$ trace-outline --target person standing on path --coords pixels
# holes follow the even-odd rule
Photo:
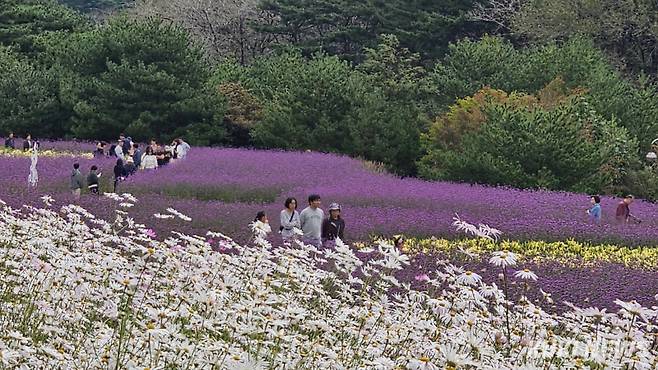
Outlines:
[[[291,197],[287,198],[284,204],[285,208],[281,211],[280,216],[280,231],[282,238],[284,242],[289,242],[294,240],[295,234],[295,229],[301,229],[301,225],[300,216],[299,212],[296,210],[297,206],[297,200]]]
[[[321,198],[318,194],[313,194],[308,197],[309,206],[304,209],[300,214],[300,223],[303,234],[303,242],[317,247],[322,247],[321,230],[324,217],[324,212],[320,209],[321,203]]]
[[[328,209],[329,215],[327,219],[325,219],[322,225],[322,238],[323,244],[329,242],[334,242],[339,237],[342,241],[344,237],[345,221],[340,217],[341,211],[340,205],[336,203],[332,203]]]
[[[74,163],[73,170],[71,174],[70,183],[70,187],[75,199],[79,199],[81,194],[81,190],[84,185],[84,180],[79,168],[80,167],[79,163]]]

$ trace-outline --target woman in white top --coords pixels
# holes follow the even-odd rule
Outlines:
[[[284,242],[293,240],[295,237],[295,228],[301,229],[301,225],[299,212],[296,210],[297,206],[297,200],[294,198],[287,198],[285,202],[285,209],[281,211],[280,216],[280,232],[284,241]]]
[[[158,166],[158,164],[156,155],[154,155],[153,150],[149,145],[146,149],[146,152],[142,155],[141,164],[141,169],[156,169]]]

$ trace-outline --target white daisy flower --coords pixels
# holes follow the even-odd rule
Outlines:
[[[466,271],[460,275],[456,278],[457,283],[464,285],[476,285],[481,282],[481,276],[471,271]]]
[[[517,262],[517,257],[513,252],[505,251],[497,251],[493,253],[493,256],[489,259],[489,263],[495,265],[493,266],[502,267],[515,266]]]
[[[518,278],[525,280],[530,280],[537,281],[538,278],[536,274],[530,270],[526,268],[525,269],[517,271],[514,275],[517,279]]]

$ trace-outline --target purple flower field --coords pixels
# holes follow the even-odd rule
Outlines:
[[[454,213],[471,222],[488,224],[503,231],[506,239],[562,240],[572,238],[584,241],[611,241],[626,245],[658,245],[657,205],[639,201],[632,205],[633,212],[645,221],[640,225],[616,225],[608,216],[613,215],[618,199],[603,197],[604,224],[600,226],[589,225],[585,212],[589,204],[587,195],[553,192],[526,191],[448,183],[434,183],[413,179],[400,179],[390,175],[371,172],[360,161],[337,155],[232,149],[194,148],[188,158],[153,171],[142,171],[121,184],[120,192],[130,192],[138,197],[138,205],[127,210],[131,217],[152,227],[159,238],[173,229],[203,236],[209,229],[221,232],[243,242],[252,236],[247,226],[257,211],[264,209],[269,215],[274,231],[278,226],[278,215],[287,196],[295,196],[303,205],[308,194],[316,192],[322,195],[324,205],[335,201],[341,203],[348,228],[346,234],[348,241],[366,240],[375,235],[388,236],[399,233],[422,237],[433,235],[452,238],[461,237],[451,224]],[[568,300],[581,305],[596,305],[614,310],[613,299],[637,299],[648,305],[658,288],[653,271],[634,270],[617,264],[602,263],[598,266],[567,266],[557,262],[523,263],[540,275],[540,280],[528,294],[536,299],[539,287],[551,293],[557,303]],[[38,166],[40,181],[37,189],[28,190],[29,157],[0,157],[0,199],[16,207],[26,204],[42,205],[40,196],[47,194],[55,198],[55,207],[74,202],[67,189],[73,161],[79,162],[85,174],[92,164],[102,168],[102,191],[109,191],[114,158],[40,157]],[[118,204],[109,198],[84,195],[78,204],[104,218],[111,218]],[[435,256],[418,255],[400,279],[418,285],[413,277],[420,273],[430,273],[436,269]],[[485,261],[455,261],[481,274],[487,281],[494,282],[497,274]],[[58,142],[50,148],[58,150],[89,152],[94,148],[91,144]],[[153,217],[153,213],[164,213],[170,206],[191,217],[191,222]]]
[[[619,308],[613,303],[617,298],[626,301],[635,300],[648,307],[655,305],[655,296],[658,292],[658,281],[655,277],[657,271],[630,268],[618,263],[599,263],[578,265],[568,264],[550,260],[534,261],[521,261],[516,267],[508,269],[513,272],[527,268],[539,275],[536,282],[511,277],[511,293],[518,298],[523,294],[536,302],[542,302],[542,295],[540,289],[551,294],[554,305],[541,304],[545,309],[562,312],[568,309],[564,302],[570,302],[583,307],[593,307],[606,308],[610,312],[616,312]],[[437,260],[448,259],[454,264],[481,275],[485,283],[502,285],[499,276],[501,270],[488,263],[486,256],[471,258],[455,255],[424,255],[420,254],[412,258],[410,267],[398,273],[396,277],[418,289],[428,288],[423,281],[417,281],[416,276],[423,274],[433,275],[435,271],[443,269],[437,264]]]
[[[235,149],[194,148],[187,158],[152,171],[142,171],[121,184],[120,191],[134,193],[140,204],[131,211],[139,222],[156,223],[156,232],[165,232],[174,226],[190,233],[203,234],[209,229],[218,230],[243,241],[250,236],[246,226],[260,209],[267,211],[274,229],[278,228],[278,215],[287,196],[294,196],[299,200],[300,211],[310,193],[320,193],[325,206],[334,201],[341,204],[347,225],[346,238],[351,241],[366,240],[375,235],[389,236],[400,233],[417,237],[438,236],[452,238],[459,237],[451,225],[454,213],[471,222],[488,224],[503,231],[503,237],[509,239],[579,240],[597,242],[614,242],[626,245],[658,245],[658,206],[637,200],[632,206],[632,212],[645,221],[640,224],[618,225],[614,222],[614,211],[619,199],[603,197],[603,224],[599,226],[590,224],[585,213],[590,203],[587,195],[560,192],[528,191],[463,184],[431,182],[414,179],[400,179],[390,175],[371,172],[359,161],[346,157],[326,154]],[[0,164],[2,192],[0,198],[14,206],[37,201],[40,195],[49,194],[60,203],[72,201],[67,189],[73,158],[40,158],[38,166],[40,181],[37,191],[27,191],[29,158],[1,157]],[[85,174],[93,163],[104,171],[102,191],[109,191],[113,160],[108,158],[95,159],[78,159]],[[103,216],[111,213],[112,201],[87,195],[79,203]],[[152,214],[163,211],[171,206],[193,218],[192,223],[153,219]],[[93,144],[57,143],[57,150],[92,150]]]

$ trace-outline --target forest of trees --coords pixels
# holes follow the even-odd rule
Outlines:
[[[658,97],[654,74],[658,71],[658,4],[648,0],[550,0],[373,0],[60,0],[0,0],[0,129],[46,137],[90,139],[109,139],[124,131],[139,141],[154,137],[164,141],[183,134],[192,144],[316,150],[341,153],[383,163],[400,176],[600,193],[632,192],[655,200],[658,195],[658,177],[643,159],[658,131]]]

